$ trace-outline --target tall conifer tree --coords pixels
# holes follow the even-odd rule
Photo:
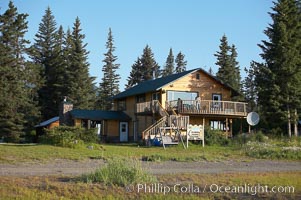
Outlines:
[[[144,81],[158,78],[160,75],[160,67],[156,61],[155,60],[154,55],[150,47],[147,45],[144,49],[141,58],[141,62],[142,66],[141,70],[142,76],[142,81]]]
[[[281,127],[286,120],[288,136],[291,136],[292,124],[294,124],[295,135],[297,132],[296,128],[298,119],[298,110],[300,110],[301,100],[301,21],[300,10],[298,7],[298,1],[294,0],[279,0],[274,4],[273,11],[270,15],[272,19],[272,22],[269,27],[264,31],[268,38],[259,45],[263,51],[261,55],[265,62],[261,64],[258,64],[260,70],[257,78],[258,90],[259,102],[263,111],[264,116],[270,123],[271,128]]]
[[[68,56],[68,63],[69,61],[67,72],[68,70],[68,95],[69,99],[73,102],[74,106],[79,109],[90,109],[94,107],[96,98],[95,93],[93,81],[96,79],[89,76],[89,64],[87,60],[88,58],[88,53],[86,49],[87,44],[84,43],[85,35],[81,33],[82,30],[80,26],[80,21],[78,17],[77,17],[74,23],[73,29],[71,35],[67,36],[71,40],[69,45],[71,49],[66,49],[71,52]]]
[[[137,84],[141,82],[142,80],[142,75],[141,70],[142,72],[142,66],[141,59],[138,57],[134,64],[132,65],[132,69],[129,76],[127,80],[128,82],[126,86],[126,89],[128,89]]]
[[[185,57],[185,55],[180,52],[179,52],[176,57],[175,61],[176,65],[176,70],[175,68],[176,73],[180,73],[181,72],[186,71],[187,60],[186,62]]]
[[[235,45],[232,45],[230,51],[230,59],[231,67],[234,69],[233,74],[233,79],[232,83],[228,83],[235,89],[239,92],[241,91],[241,81],[240,68],[239,64],[236,59],[237,59],[238,54],[237,53]]]
[[[120,65],[115,63],[117,60],[117,56],[114,55],[115,48],[114,45],[114,39],[112,33],[111,28],[109,29],[108,38],[106,44],[107,52],[104,54],[105,58],[103,61],[104,63],[102,70],[103,74],[103,77],[99,88],[98,107],[103,110],[111,110],[112,108],[113,102],[109,99],[113,96],[119,93],[119,84],[120,76],[117,72],[117,69],[118,71]]]
[[[14,142],[18,141],[20,136],[26,128],[25,126],[30,122],[29,118],[37,117],[38,114],[34,108],[34,94],[35,89],[38,85],[33,78],[28,77],[31,71],[34,78],[37,75],[33,69],[31,63],[25,61],[25,55],[27,51],[26,45],[30,42],[23,37],[27,31],[27,23],[26,19],[28,15],[26,14],[19,14],[14,4],[10,1],[7,9],[0,17],[0,97],[0,138],[3,138],[7,141]]]
[[[170,75],[174,73],[174,54],[173,56],[172,48],[170,48],[169,54],[166,60],[166,62],[164,68],[162,72],[162,77],[164,77]]]
[[[243,83],[243,92],[246,99],[248,103],[248,105],[251,111],[257,111],[257,104],[258,98],[256,82],[256,75],[258,70],[257,68],[257,64],[253,61],[251,61],[249,69],[245,68],[245,71],[247,75],[244,80]]]
[[[223,36],[220,41],[221,43],[219,47],[220,51],[216,52],[216,54],[213,54],[217,57],[217,61],[215,64],[219,66],[218,72],[216,74],[217,78],[228,84],[234,88],[235,90],[240,91],[241,89],[240,85],[241,85],[240,81],[241,79],[240,74],[240,70],[238,64],[237,60],[236,62],[237,54],[236,49],[234,45],[233,44],[231,48],[228,44],[228,41],[226,35],[223,35]]]
[[[45,121],[50,118],[58,115],[58,104],[55,103],[59,100],[53,97],[54,91],[53,83],[54,84],[55,73],[58,55],[55,51],[56,42],[57,38],[57,33],[56,22],[52,13],[51,9],[48,7],[45,11],[45,13],[40,23],[38,32],[35,36],[35,42],[31,49],[31,56],[34,62],[42,67],[41,74],[44,81],[44,85],[39,91],[39,103],[41,107],[42,116]]]

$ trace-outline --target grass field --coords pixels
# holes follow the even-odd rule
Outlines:
[[[94,145],[94,149],[82,148],[76,148],[78,149],[58,147],[47,145],[12,145],[0,145],[0,163],[30,162],[38,161],[42,162],[53,159],[62,159],[81,160],[91,158],[97,159],[100,158],[111,158],[116,156],[140,159],[145,159],[151,161],[164,161],[168,160],[181,161],[198,161],[202,160],[215,161],[231,159],[243,160],[250,159],[245,154],[243,149],[236,147],[207,146],[203,148],[201,145],[191,145],[186,151],[182,146],[170,147],[165,150],[161,147],[140,147],[135,144],[117,145]]]

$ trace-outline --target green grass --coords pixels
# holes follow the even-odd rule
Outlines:
[[[165,151],[162,147],[139,147],[136,145],[104,145],[106,150],[104,153],[104,157],[113,157],[117,155],[133,158],[143,158],[144,160],[155,161],[165,161],[169,160],[176,161],[201,161],[205,160],[210,161],[215,161],[233,159],[238,159],[238,160],[247,158],[243,154],[243,152],[240,148],[234,147],[207,146],[203,147],[199,145],[190,144],[188,149],[184,149],[182,145],[174,146],[167,147]]]
[[[91,158],[96,159],[109,159],[118,156],[128,158],[159,162],[164,161],[180,161],[184,162],[191,161],[215,161],[232,160],[243,161],[253,159],[271,159],[294,160],[301,160],[301,138],[293,138],[291,139],[266,139],[262,142],[254,141],[250,141],[243,144],[236,144],[234,139],[228,146],[210,146],[206,145],[204,148],[199,144],[189,144],[189,149],[184,149],[182,144],[175,146],[168,146],[165,151],[162,147],[146,147],[135,144],[92,144],[93,149],[89,149],[86,147],[92,145],[86,144],[81,145],[77,148],[66,148],[48,145],[36,145],[0,144],[0,163],[34,162],[39,161],[43,162],[55,159],[59,159],[82,160]]]
[[[39,161],[43,162],[55,159],[61,159],[80,160],[96,157],[101,155],[101,150],[97,149],[91,150],[87,148],[78,149],[58,147],[54,146],[46,145],[22,145],[10,144],[6,145],[2,144],[0,146],[0,163],[9,163],[28,162],[32,162]]]
[[[140,163],[136,160],[131,159],[127,160],[118,158],[108,160],[108,164],[104,167],[98,169],[91,173],[82,175],[79,179],[80,181],[88,183],[104,183],[105,185],[120,186],[126,186],[130,184],[141,183],[151,183],[157,181],[155,177],[151,175],[143,169]]]
[[[35,161],[45,161],[55,159],[60,159],[81,160],[90,158],[99,159],[106,158],[104,159],[113,158],[117,156],[137,159],[146,158],[150,158],[151,162],[153,157],[158,159],[155,161],[164,161],[168,160],[179,161],[198,161],[202,160],[215,161],[231,159],[246,159],[243,153],[243,151],[235,147],[204,146],[206,147],[204,148],[199,145],[190,145],[186,151],[181,145],[177,146],[169,147],[165,150],[161,147],[140,147],[135,144],[119,145],[115,144],[95,145],[93,151],[85,147],[78,149],[58,147],[49,145],[1,145],[0,147],[0,163],[28,162]]]

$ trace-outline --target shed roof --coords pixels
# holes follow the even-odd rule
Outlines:
[[[54,117],[45,121],[44,121],[39,124],[35,126],[35,128],[48,126],[49,125],[52,123],[57,122],[55,121],[59,121],[59,116],[55,116],[57,117]]]
[[[121,111],[110,111],[92,110],[81,110],[77,109],[70,111],[70,113],[73,118],[81,119],[98,120],[113,120],[128,121],[131,119],[128,115]]]
[[[233,96],[235,96],[239,94],[237,91],[227,84],[223,82],[214,76],[207,72],[201,68],[197,68],[188,71],[180,72],[182,73],[173,74],[168,76],[142,82],[112,97],[114,99],[121,99],[127,97],[146,93],[151,92],[157,91],[159,90],[166,85],[179,79],[187,75],[195,72],[200,70],[201,71],[212,78],[216,81],[232,91],[233,92]]]

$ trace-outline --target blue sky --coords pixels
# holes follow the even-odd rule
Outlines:
[[[102,75],[102,68],[108,31],[111,27],[115,42],[117,61],[120,65],[119,72],[121,76],[120,89],[123,90],[132,65],[147,44],[152,48],[156,60],[162,68],[171,47],[175,56],[180,50],[188,61],[187,70],[201,67],[207,70],[212,66],[214,73],[219,69],[215,66],[216,58],[213,54],[219,50],[220,39],[225,33],[230,45],[235,43],[238,53],[238,61],[240,65],[242,76],[246,76],[242,68],[247,67],[252,60],[260,61],[261,49],[256,45],[266,38],[263,32],[271,21],[269,14],[273,5],[272,1],[268,0],[84,0],[13,0],[20,13],[28,13],[29,28],[26,38],[32,41],[47,7],[50,6],[58,26],[62,25],[65,30],[72,27],[76,17],[80,18],[83,32],[86,36],[85,40],[89,52],[90,74],[97,77],[96,81],[100,82]],[[0,0],[1,14],[6,10],[9,0]]]

